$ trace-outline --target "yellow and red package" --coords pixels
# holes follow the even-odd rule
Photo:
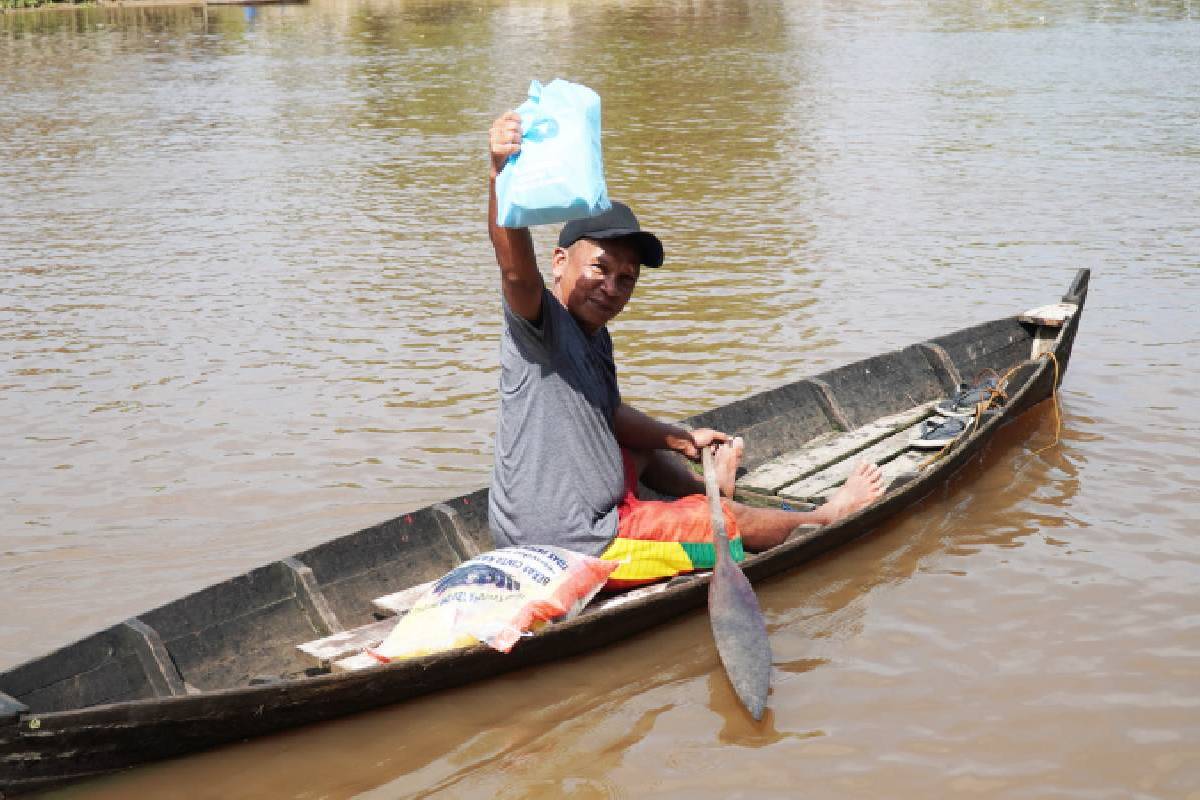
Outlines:
[[[577,614],[603,586],[618,562],[602,560],[553,546],[519,546],[489,551],[460,565],[436,582],[414,605],[379,646],[366,652],[382,661],[412,658],[483,642],[502,652],[508,652],[522,635],[555,620],[566,619]]]

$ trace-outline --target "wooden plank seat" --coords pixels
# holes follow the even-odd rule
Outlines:
[[[420,597],[430,588],[434,585],[435,581],[430,581],[374,599],[371,603],[376,614],[387,617],[400,616],[408,612]]]
[[[913,448],[912,443],[926,419],[941,421],[945,418],[933,413],[934,403],[927,403],[904,412],[881,419],[850,432],[818,437],[797,451],[783,455],[740,479],[738,489],[748,497],[763,504],[784,501],[794,506],[801,502],[821,503],[848,478],[858,461],[870,461],[881,466],[886,492],[912,479],[936,457],[937,450]],[[775,483],[791,472],[795,479],[770,492],[745,486],[743,482],[760,486]],[[990,417],[996,411],[987,411],[984,417]]]
[[[1078,305],[1071,303],[1060,303],[1047,305],[1028,310],[1018,317],[1020,321],[1046,327],[1061,328],[1078,310]]]
[[[937,451],[909,449],[881,466],[885,488],[885,492],[905,483],[917,475],[930,461],[935,455]]]
[[[737,488],[754,493],[778,495],[825,470],[838,467],[856,455],[878,461],[877,457],[867,454],[868,448],[878,445],[894,457],[893,448],[904,436],[911,438],[911,429],[932,414],[935,400],[898,413],[886,416],[848,432],[825,434],[814,439],[798,450],[778,456],[738,479],[736,483]],[[793,490],[788,493],[788,497],[806,497]],[[843,474],[833,485],[837,485],[846,478]],[[844,468],[847,475],[853,462]],[[820,496],[816,493],[806,496]]]
[[[919,423],[906,427],[865,449],[853,452],[847,457],[778,490],[778,496],[790,499],[806,500],[825,497],[845,482],[859,461],[869,461],[879,465],[883,469],[885,486],[930,455],[929,451],[914,453],[915,458],[907,459],[900,458],[910,450],[912,441],[923,423]]]
[[[329,669],[333,662],[349,655],[361,653],[365,648],[379,646],[399,621],[400,616],[393,616],[316,640],[297,645],[297,649],[316,661],[324,668]]]
[[[384,618],[370,623],[297,645],[297,649],[328,670],[336,660],[361,653],[366,647],[376,647],[385,639],[400,619],[434,583],[426,582],[373,600],[372,605],[376,613]]]
[[[379,660],[364,652],[363,652],[343,658],[333,662],[331,668],[334,673],[357,671],[366,668],[378,666],[382,663]]]

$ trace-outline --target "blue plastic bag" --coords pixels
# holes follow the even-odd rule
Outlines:
[[[544,87],[537,80],[531,81],[528,100],[516,109],[522,120],[522,150],[510,158],[497,178],[497,224],[502,227],[519,228],[595,216],[611,208],[604,178],[601,144],[600,99],[597,93],[585,86],[557,79]]]

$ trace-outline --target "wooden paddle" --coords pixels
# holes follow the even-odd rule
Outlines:
[[[714,462],[715,445],[702,449],[702,463],[706,490],[712,519],[715,565],[709,587],[708,603],[713,634],[724,669],[739,699],[756,721],[761,719],[768,695],[772,656],[764,620],[755,594],[748,580],[732,557],[721,504]]]

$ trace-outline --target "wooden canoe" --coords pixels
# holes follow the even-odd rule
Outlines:
[[[436,579],[467,558],[491,548],[485,488],[327,542],[161,606],[0,674],[0,796],[47,788],[224,743],[352,713],[596,648],[659,624],[706,603],[707,573],[595,604],[575,619],[550,626],[504,655],[482,646],[347,672],[308,657],[296,645],[329,636],[349,638],[380,623],[372,600]],[[884,519],[932,491],[975,454],[998,427],[1049,397],[1066,369],[1088,289],[1089,270],[1079,270],[1061,303],[987,322],[781,386],[692,417],[685,422],[739,433],[746,438],[745,474],[737,481],[743,501],[772,504],[818,501],[836,485],[851,460],[864,457],[880,460],[891,483],[883,499],[832,526],[799,528],[783,545],[746,559],[742,569],[752,581],[792,568],[870,531]],[[1009,375],[1006,402],[938,456],[907,448],[911,428],[959,385],[988,370]]]

